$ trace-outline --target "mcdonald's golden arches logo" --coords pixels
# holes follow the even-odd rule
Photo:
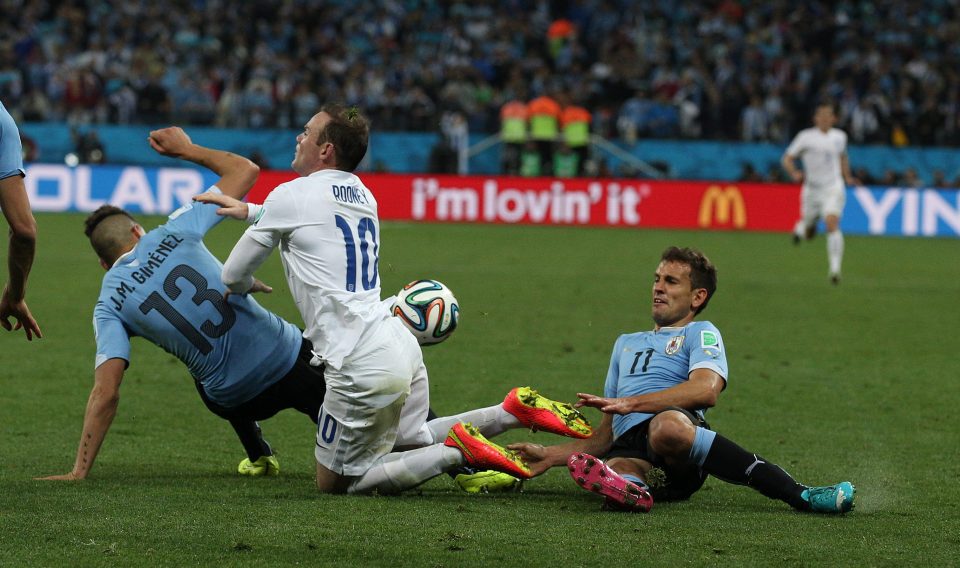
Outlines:
[[[744,199],[739,189],[735,186],[722,187],[717,185],[708,187],[701,200],[698,217],[698,225],[702,228],[707,228],[713,226],[723,226],[729,224],[738,229],[745,227],[747,222],[747,214]]]

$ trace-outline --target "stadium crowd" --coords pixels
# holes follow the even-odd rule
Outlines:
[[[947,0],[865,1],[653,0],[639,4],[630,0],[475,0],[468,2],[434,0],[227,2],[220,0],[178,0],[167,3],[96,0],[16,0],[4,3],[7,25],[0,33],[0,97],[21,121],[67,121],[71,123],[175,123],[237,127],[300,127],[322,101],[339,100],[367,108],[378,130],[434,131],[444,111],[463,112],[473,132],[497,132],[501,105],[542,95],[564,96],[591,111],[593,132],[630,141],[639,137],[759,140],[785,143],[793,132],[809,123],[813,103],[826,97],[838,103],[841,128],[849,131],[851,142],[902,145],[960,145],[960,23],[956,3]]]

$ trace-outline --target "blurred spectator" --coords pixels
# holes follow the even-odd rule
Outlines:
[[[180,78],[177,88],[172,93],[171,100],[174,122],[180,123],[208,125],[212,124],[215,116],[215,101],[211,92],[203,87],[198,80],[193,77],[185,75]]]
[[[100,164],[105,163],[106,158],[105,150],[96,130],[90,129],[84,133],[74,126],[71,130],[71,134],[74,145],[74,155],[77,162],[81,164]]]
[[[920,188],[925,187],[924,179],[920,178],[915,168],[910,167],[905,170],[901,180],[901,184],[903,187],[916,188]]]
[[[527,107],[530,119],[530,138],[534,143],[540,155],[540,166],[545,171],[551,171],[551,160],[559,133],[559,119],[561,108],[557,101],[547,95],[542,95],[530,101]]]
[[[599,159],[597,165],[596,171],[594,175],[599,178],[610,178],[614,176],[610,169],[608,163],[606,159]]]
[[[932,177],[930,186],[936,188],[946,188],[950,186],[946,179],[944,172],[940,169],[934,169],[932,173]]]
[[[861,184],[866,186],[875,185],[877,182],[876,178],[864,167],[859,167],[854,169],[854,175],[859,181],[860,179]]]
[[[589,157],[591,114],[586,108],[573,104],[568,104],[563,107],[560,117],[562,128],[562,138],[564,146],[572,152],[576,157],[574,173],[570,177],[580,176]]]
[[[575,35],[575,28],[572,22],[569,20],[561,18],[552,22],[547,30],[548,48],[551,57],[555,62],[569,46]]]
[[[901,180],[900,176],[897,172],[889,168],[884,171],[883,177],[879,181],[880,185],[891,187],[896,187],[901,184]]]
[[[639,138],[649,136],[649,131],[647,123],[653,105],[645,90],[641,89],[634,92],[633,96],[625,101],[621,107],[617,123],[617,128],[621,137],[629,144],[634,144]]]
[[[542,156],[536,143],[531,140],[526,145],[521,153],[520,160],[520,168],[519,172],[522,177],[538,177],[542,175],[543,171]]]
[[[744,142],[768,140],[769,122],[769,118],[760,95],[753,95],[750,100],[750,104],[744,109],[741,118],[741,137]]]
[[[27,135],[21,130],[20,135],[21,149],[24,162],[32,162],[36,160],[39,154],[39,148],[35,140]]]
[[[457,174],[458,159],[457,152],[446,135],[441,134],[434,145],[431,149],[428,160],[428,172],[438,174]]]
[[[153,125],[165,124],[169,123],[170,111],[170,101],[167,90],[160,81],[160,70],[154,70],[150,78],[136,91],[136,117],[138,122]]]
[[[892,126],[889,143],[895,147],[904,147],[909,145],[910,141],[905,129],[899,120],[895,120]]]
[[[441,135],[449,144],[454,149],[456,158],[454,173],[466,174],[469,145],[469,129],[468,122],[462,113],[449,111],[442,114],[440,122],[440,127]]]
[[[517,175],[519,171],[520,155],[527,140],[527,122],[528,116],[527,105],[519,100],[510,100],[503,105],[500,112],[501,124],[500,135],[502,144],[501,159],[501,168],[503,173],[507,175]]]
[[[790,183],[789,179],[779,163],[773,162],[768,167],[765,181],[772,183]]]
[[[763,176],[758,173],[753,165],[748,162],[743,162],[740,175],[738,181],[745,182],[751,182],[751,183],[764,181]]]
[[[566,143],[561,142],[557,151],[554,155],[552,161],[553,166],[552,175],[558,178],[570,178],[577,177],[580,168],[579,155]]]
[[[266,170],[270,169],[270,165],[267,159],[259,149],[254,149],[251,153],[248,158],[251,161],[255,164],[262,170]]]

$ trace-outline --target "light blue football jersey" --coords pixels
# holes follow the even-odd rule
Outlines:
[[[0,180],[15,175],[24,176],[22,149],[18,128],[13,119],[1,102],[0,105]]]
[[[130,337],[139,336],[161,347],[182,361],[196,380],[200,381],[209,398],[220,405],[232,407],[248,401],[279,380],[293,367],[301,345],[301,333],[298,328],[261,307],[251,296],[232,295],[224,299],[225,286],[221,282],[222,265],[203,245],[202,236],[223,219],[216,214],[217,205],[189,204],[173,213],[165,224],[147,233],[131,252],[121,257],[106,274],[94,312],[94,324],[97,344],[96,367],[112,357],[129,361]]]
[[[711,369],[727,380],[728,368],[722,338],[717,328],[708,321],[694,321],[683,327],[664,327],[657,331],[648,331],[622,335],[615,343],[604,389],[604,397],[627,397],[661,391],[685,382],[693,370],[701,368]],[[615,438],[637,425],[651,418],[653,414],[636,412],[626,415],[614,415],[613,428]],[[705,408],[697,411],[702,415]]]

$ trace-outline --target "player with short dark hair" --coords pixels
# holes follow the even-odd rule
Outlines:
[[[604,418],[590,438],[550,447],[527,443],[514,444],[507,447],[521,452],[535,475],[557,465],[566,464],[577,484],[604,496],[607,507],[647,512],[655,500],[684,500],[700,489],[708,474],[731,483],[747,485],[771,498],[778,499],[799,510],[826,513],[844,513],[853,508],[854,488],[849,481],[826,487],[808,487],[797,482],[780,467],[746,450],[709,428],[704,413],[716,403],[727,382],[728,371],[724,345],[719,331],[711,322],[694,320],[712,296],[716,286],[716,269],[700,251],[670,247],[663,254],[655,272],[652,293],[654,330],[621,335],[614,346],[602,397],[578,392],[579,405],[601,409]],[[605,456],[606,464],[594,456]]]
[[[25,175],[19,129],[5,107],[0,102],[0,207],[9,226],[10,236],[8,252],[8,263],[9,278],[0,296],[0,325],[7,331],[23,329],[29,341],[34,337],[42,338],[42,334],[25,301],[27,282],[32,266],[36,249],[37,226],[31,210],[23,179]],[[16,322],[11,324],[8,318],[13,318]]]
[[[249,295],[227,294],[220,281],[221,263],[207,250],[202,241],[205,234],[222,220],[214,206],[191,202],[170,215],[167,223],[147,232],[126,211],[105,204],[87,218],[84,229],[106,272],[94,314],[96,343],[95,383],[89,399],[74,468],[70,473],[46,479],[83,479],[89,472],[118,408],[120,384],[130,360],[130,337],[140,336],[164,349],[185,363],[207,408],[232,424],[248,455],[237,470],[244,475],[276,475],[280,466],[256,422],[292,407],[316,421],[325,390],[323,367],[310,367],[311,346],[297,327],[263,308]],[[222,176],[210,190],[241,199],[257,179],[258,167],[244,157],[196,146],[180,128],[168,128],[150,133],[150,145],[162,155],[179,157],[209,168]],[[250,291],[270,291],[269,287],[257,281]]]
[[[418,342],[399,319],[392,317],[381,301],[379,271],[380,230],[376,197],[353,171],[367,150],[368,122],[356,109],[329,105],[312,117],[299,135],[292,167],[300,177],[274,188],[262,206],[251,205],[218,193],[204,193],[194,199],[222,206],[219,213],[252,223],[224,263],[223,280],[233,292],[244,293],[255,283],[253,272],[279,247],[289,288],[301,313],[318,362],[325,362],[327,390],[319,417],[315,451],[317,488],[322,492],[380,493],[401,491],[463,465],[526,477],[530,472],[514,453],[507,451],[486,439],[510,428],[525,426],[546,429],[511,412],[506,406],[555,420],[561,434],[578,435],[569,423],[580,419],[578,411],[556,410],[558,404],[528,391],[515,390],[507,397],[517,404],[504,404],[427,422],[429,407],[428,376]]]
[[[800,131],[791,142],[782,157],[781,162],[788,175],[796,182],[802,182],[801,199],[801,217],[795,225],[793,240],[796,245],[804,238],[811,239],[816,231],[816,225],[820,219],[824,220],[827,232],[827,246],[830,281],[835,285],[839,284],[844,247],[843,235],[839,226],[846,198],[845,184],[854,185],[860,182],[852,175],[847,152],[847,134],[835,127],[836,115],[833,103],[824,102],[817,105],[813,118],[814,126]],[[795,162],[798,158],[802,161],[803,170],[798,169]]]

